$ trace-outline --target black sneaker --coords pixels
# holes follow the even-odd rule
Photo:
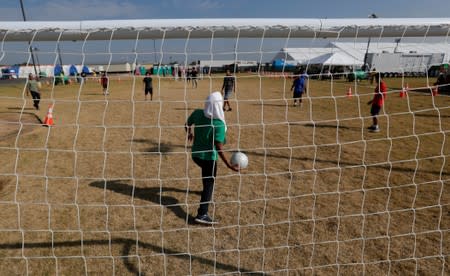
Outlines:
[[[380,130],[378,126],[379,125],[373,125],[371,126],[367,129],[371,132],[379,132]]]
[[[214,221],[206,214],[204,215],[197,215],[195,219],[195,223],[196,222],[201,224],[210,225],[218,224],[219,223]]]

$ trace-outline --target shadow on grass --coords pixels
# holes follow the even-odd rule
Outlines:
[[[128,196],[145,200],[164,206],[170,210],[179,218],[185,220],[190,224],[194,224],[194,217],[188,214],[181,208],[180,203],[176,198],[169,196],[162,195],[165,192],[175,192],[184,194],[189,193],[193,193],[201,196],[201,192],[187,190],[174,188],[155,187],[147,188],[141,188],[130,185],[119,180],[108,180],[106,181],[96,181],[89,184],[90,186],[111,191]]]
[[[383,170],[389,171],[393,171],[406,172],[410,173],[416,170],[412,168],[405,168],[395,167],[395,164],[391,167],[388,163],[380,164],[369,164],[357,163],[345,162],[341,160],[338,165],[338,160],[327,160],[316,158],[293,156],[292,155],[291,159],[303,161],[308,162],[313,162],[316,164],[321,163],[322,165],[329,164],[328,169],[340,169],[360,167],[377,167]],[[269,153],[249,151],[244,152],[249,156],[255,156],[275,158],[284,159],[289,159],[289,155],[278,154],[274,153]],[[434,174],[437,175],[441,175],[441,170],[422,170],[418,169],[417,172]],[[450,175],[450,172],[446,172],[445,169],[442,173],[443,177],[444,176]]]
[[[38,115],[32,112],[0,112],[0,113],[5,114],[17,114],[28,115],[34,118],[40,124],[44,123],[41,120]],[[19,108],[16,110],[22,110],[21,108],[19,109]],[[15,110],[12,108],[7,108],[10,109]],[[34,110],[34,108],[30,108],[33,110]],[[26,107],[25,110],[28,110]],[[16,122],[15,120],[14,122]]]
[[[258,103],[254,103],[251,105],[258,106],[265,106],[282,107],[289,107],[290,105],[286,100],[286,103],[282,104],[273,103],[269,102]]]
[[[9,124],[9,127],[4,127],[0,129],[0,140],[6,140],[17,136],[20,132],[23,136],[23,134],[32,132],[36,127],[41,127],[44,123],[38,115],[32,112],[8,112],[0,111],[0,114],[6,114],[5,118],[1,118]],[[9,115],[13,114],[13,117],[9,116],[8,118],[8,113]],[[21,114],[20,117],[15,114]]]
[[[184,252],[177,251],[138,240],[123,238],[115,238],[106,240],[90,240],[66,241],[58,242],[54,241],[50,242],[30,242],[24,243],[20,242],[14,243],[0,243],[0,249],[7,250],[27,248],[53,248],[76,247],[81,245],[86,246],[104,245],[105,246],[117,245],[122,246],[121,254],[124,265],[129,272],[135,275],[147,275],[146,271],[140,271],[141,265],[136,264],[136,250],[135,248],[137,244],[140,249],[146,249],[151,250],[157,254],[162,254],[191,262],[194,261],[225,271],[239,273],[249,273],[253,275],[264,275],[260,272],[254,272],[241,267],[236,266],[219,262],[216,260],[197,256]],[[180,207],[179,201],[175,198],[168,196],[163,196],[162,193],[170,191],[173,192],[187,193],[191,191],[174,188],[163,188],[159,187],[151,188],[141,188],[130,185],[117,180],[110,181],[98,181],[90,183],[90,186],[102,189],[107,189],[117,193],[132,196],[159,204],[168,208],[178,217],[193,222],[193,217],[187,215],[185,211]],[[200,192],[194,191],[191,193],[200,194]]]
[[[99,93],[92,92],[90,93],[83,93],[80,95],[85,96],[106,96],[102,93],[104,92],[97,92]]]
[[[175,110],[181,110],[192,111],[199,108],[187,107],[185,108],[172,108]]]
[[[439,114],[441,115],[435,114],[437,115],[432,114],[418,113],[414,113],[414,116],[421,117],[440,118],[438,117],[445,118],[450,118],[450,115],[445,115]]]
[[[185,252],[180,252],[148,243],[132,239],[118,238],[107,240],[81,240],[75,241],[53,242],[21,243],[0,243],[0,249],[22,249],[23,247],[28,248],[52,248],[75,247],[83,244],[84,247],[89,246],[102,245],[106,246],[117,245],[122,245],[123,247],[121,252],[121,256],[134,256],[132,257],[122,257],[119,259],[123,260],[125,266],[129,272],[135,275],[140,275],[140,276],[153,274],[151,270],[148,274],[144,271],[139,270],[140,265],[133,264],[133,259],[136,259],[136,252],[132,252],[133,248],[138,244],[139,248],[151,250],[158,254],[171,255],[169,256],[188,261],[198,261],[198,262],[221,270],[238,273],[248,273],[252,275],[263,275],[263,273],[253,272],[244,268],[222,263],[215,260],[196,256]],[[55,257],[49,256],[47,258],[53,258]],[[186,275],[190,273],[182,273]]]
[[[35,108],[25,107],[26,108],[16,107],[9,107],[6,109],[11,110],[19,110],[17,111],[26,110],[35,110]]]
[[[418,88],[410,89],[410,92],[418,92],[426,94],[429,94],[431,97],[432,91],[432,87],[426,88],[426,87],[424,88]],[[439,94],[448,95],[450,95],[450,89],[447,89],[447,92],[444,88],[443,90],[439,91]],[[392,87],[391,90],[398,91],[400,91],[404,88],[400,87]]]
[[[152,139],[133,139],[132,142],[137,143],[143,143],[150,144],[150,147],[143,150],[143,152],[153,153],[157,153],[166,154],[174,151],[175,148],[180,148],[185,149],[185,145],[175,145],[171,143],[161,142],[156,141]]]
[[[153,146],[149,148],[145,149],[145,152],[154,153],[160,153],[165,154],[173,151],[174,147],[169,143],[160,142],[162,143],[157,143]]]
[[[308,123],[303,125],[306,127],[310,127],[323,128],[330,128],[337,129],[335,128],[344,129],[351,129],[351,127],[344,126],[340,125],[328,124],[316,124]],[[356,127],[353,129],[361,129]]]

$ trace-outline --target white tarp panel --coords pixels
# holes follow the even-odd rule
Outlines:
[[[332,53],[333,49],[324,47],[317,48],[284,48],[278,53],[276,55],[273,60],[281,59],[285,59],[286,64],[306,64],[310,63],[309,61],[320,56],[327,54]]]
[[[372,40],[369,46],[368,53],[392,53],[396,52],[407,53],[428,54],[437,53],[445,53],[444,62],[448,64],[450,57],[449,55],[450,51],[450,44],[448,43],[437,42],[437,43],[426,42],[422,43],[402,43],[388,42],[380,42]],[[330,44],[339,49],[358,60],[363,60],[366,52],[368,43],[367,42],[363,43],[334,42],[333,42]]]
[[[208,68],[209,67],[221,67],[230,65],[235,64],[239,67],[250,67],[257,66],[258,62],[257,61],[247,60],[200,60],[200,62],[199,66]]]
[[[285,59],[287,64],[313,64],[336,65],[362,65],[368,44],[367,42],[332,42],[325,47],[311,48],[284,48],[276,54],[273,60],[280,59]],[[444,63],[450,63],[450,43],[437,42],[411,43],[381,42],[372,40],[369,46],[368,53],[395,53],[416,54],[444,54]]]
[[[310,60],[309,63],[312,64],[332,65],[351,66],[360,66],[364,63],[363,62],[362,60],[358,60],[349,55],[346,54],[342,52],[337,52],[333,53],[329,53],[315,58]]]
[[[20,66],[19,69],[19,73],[18,77],[21,78],[28,78],[29,74],[35,74],[34,66],[33,65],[29,65],[27,66]],[[49,77],[54,75],[54,66],[50,65],[39,65],[41,66],[36,65],[36,70],[38,73],[41,72],[46,74],[46,76],[50,76]]]

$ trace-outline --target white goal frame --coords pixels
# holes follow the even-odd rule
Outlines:
[[[185,38],[188,32],[190,38],[210,38],[213,31],[215,38],[235,37],[238,30],[241,37],[261,37],[261,32],[264,32],[264,37],[314,37],[319,38],[342,37],[375,37],[380,36],[380,29],[382,37],[392,37],[413,36],[417,37],[430,36],[447,36],[449,32],[450,18],[388,18],[364,19],[356,18],[354,19],[172,19],[137,20],[75,21],[42,21],[36,22],[6,21],[0,22],[0,40],[4,40],[7,35],[9,41],[30,41],[33,37],[34,32],[39,31],[39,39],[52,41],[59,40],[83,40],[88,33],[90,39],[110,39],[105,36],[105,32],[114,30],[114,39],[133,39],[137,38],[129,31],[139,31],[141,39],[155,39],[162,38],[163,33],[165,39],[178,38]]]

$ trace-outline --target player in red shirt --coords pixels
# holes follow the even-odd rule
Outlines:
[[[106,77],[106,72],[103,72],[102,76],[101,77],[100,82],[102,86],[104,95],[108,95],[109,93],[108,88],[109,84],[109,80],[107,76]]]
[[[367,129],[371,132],[379,132],[380,130],[378,124],[378,119],[377,117],[384,104],[384,101],[386,97],[387,87],[385,83],[381,78],[380,74],[379,73],[375,74],[375,79],[377,83],[377,85],[374,91],[374,96],[372,100],[367,103],[372,106],[370,112],[372,116],[373,120],[373,125]]]

